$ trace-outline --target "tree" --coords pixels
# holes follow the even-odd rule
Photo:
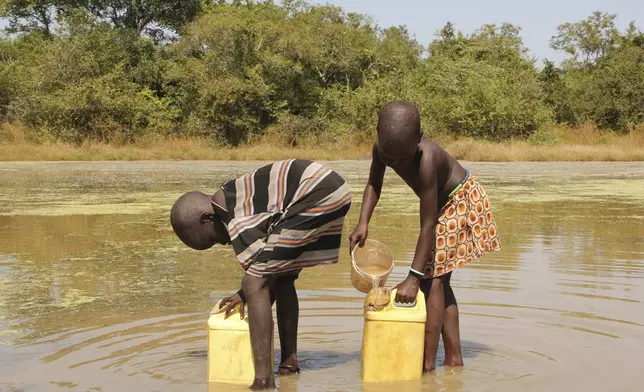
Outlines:
[[[51,36],[53,24],[59,16],[68,14],[75,9],[85,10],[99,19],[110,21],[115,27],[130,29],[140,34],[145,33],[151,36],[158,37],[164,36],[164,29],[178,31],[187,23],[193,21],[202,9],[203,5],[210,3],[210,1],[194,0],[0,0],[0,16],[8,18],[9,24],[7,31],[11,33],[25,33],[40,31],[47,37]]]
[[[564,78],[564,71],[556,67],[554,62],[545,59],[543,68],[539,74],[539,78],[543,91],[543,101],[553,112],[554,120],[559,123],[566,123],[573,124],[577,122],[575,113],[571,106],[573,100],[570,92],[566,85]]]
[[[614,22],[616,15],[604,13],[597,11],[585,20],[573,23],[566,23],[558,26],[558,34],[552,37],[550,45],[554,50],[562,50],[570,55],[572,63],[587,66],[594,64],[616,46],[619,35],[615,27]]]
[[[637,27],[634,21],[631,21],[625,35],[621,39],[627,43],[627,44],[631,44],[644,49],[644,34]]]
[[[511,24],[505,23],[500,26],[493,24],[487,24],[478,29],[474,33],[467,36],[461,32],[457,32],[453,24],[449,21],[436,35],[436,39],[429,46],[430,56],[447,56],[453,59],[472,57],[478,61],[505,62],[511,62],[527,56],[527,50],[523,45],[520,35],[520,28]]]
[[[58,5],[56,0],[0,0],[0,17],[7,18],[9,22],[6,31],[12,34],[32,32],[36,31],[41,32],[44,36],[49,37],[58,12]]]
[[[546,66],[542,72],[542,81],[547,102],[553,107],[556,121],[574,123],[587,122],[592,123],[601,128],[627,132],[633,125],[644,122],[644,93],[644,55],[644,37],[633,21],[622,35],[614,26],[615,15],[603,14],[596,12],[587,19],[580,22],[567,24],[559,26],[559,35],[553,38],[551,44],[553,48],[565,51],[572,56],[564,65],[564,74],[558,80],[550,76],[551,67]]]
[[[77,0],[72,4],[76,7],[86,9],[99,18],[109,20],[117,27],[132,29],[140,34],[144,32],[159,34],[160,28],[167,28],[177,31],[187,23],[193,21],[202,8],[202,0]],[[156,24],[160,27],[149,27]]]
[[[447,22],[445,26],[438,31],[435,35],[436,39],[429,44],[428,51],[432,56],[443,55],[447,55],[453,58],[457,58],[461,56],[462,45],[459,44],[463,42],[464,37],[462,33],[456,31],[455,27],[451,22]]]

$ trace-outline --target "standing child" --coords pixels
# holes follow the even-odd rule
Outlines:
[[[303,268],[336,263],[338,259],[344,220],[350,208],[351,196],[347,185],[341,176],[320,164],[304,160],[287,160],[267,165],[226,183],[212,196],[197,192],[190,192],[180,197],[171,209],[171,222],[173,229],[182,242],[193,249],[204,250],[216,244],[231,244],[246,274],[242,279],[241,288],[235,295],[222,300],[220,307],[227,306],[226,317],[237,304],[244,306],[248,302],[249,324],[255,371],[255,379],[251,389],[271,389],[275,386],[271,362],[272,302],[276,301],[281,354],[279,374],[286,375],[299,372],[297,356],[297,332],[299,313],[299,305],[294,283]]]
[[[420,199],[420,231],[412,264],[406,279],[397,286],[396,302],[408,303],[415,301],[419,288],[424,292],[427,303],[427,318],[426,322],[424,372],[431,372],[435,367],[436,356],[441,332],[445,349],[445,366],[463,366],[459,330],[459,320],[457,304],[450,282],[452,271],[475,259],[482,257],[486,252],[500,250],[501,246],[489,199],[478,181],[450,155],[423,135],[420,126],[420,114],[414,105],[405,101],[394,101],[384,105],[379,114],[376,141],[373,148],[373,155],[368,182],[365,189],[358,224],[350,237],[350,251],[358,244],[362,247],[368,234],[368,224],[380,196],[385,170],[388,165],[401,177]]]

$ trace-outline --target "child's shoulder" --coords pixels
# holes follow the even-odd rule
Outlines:
[[[428,164],[433,162],[440,154],[441,149],[438,145],[434,143],[429,139],[427,137],[423,136],[419,144],[419,149],[422,153],[422,157],[420,161],[421,164]]]
[[[425,136],[423,136],[419,144],[419,148],[423,151],[423,153],[435,158],[445,158],[452,156],[436,142],[430,139]]]
[[[422,153],[421,159],[419,161],[419,165],[427,167],[431,167],[432,171],[449,170],[450,164],[454,159],[449,153],[437,144],[424,136],[419,144],[419,148]]]

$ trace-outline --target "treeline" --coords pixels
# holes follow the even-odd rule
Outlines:
[[[216,142],[236,145],[266,134],[288,144],[326,141],[345,136],[359,142],[373,137],[378,108],[386,101],[401,98],[416,102],[421,109],[426,132],[497,140],[534,137],[554,124],[594,124],[599,128],[625,133],[644,122],[644,35],[633,22],[625,32],[616,30],[613,15],[596,12],[583,21],[560,25],[550,45],[569,54],[560,68],[547,61],[543,65],[529,57],[516,25],[485,25],[472,34],[463,34],[448,22],[425,49],[402,27],[381,28],[364,15],[346,12],[335,6],[315,6],[299,1],[282,2],[169,0],[121,1],[0,0],[0,14],[10,23],[0,42],[0,122],[20,125],[31,130],[36,140],[130,142],[149,135],[211,138]]]

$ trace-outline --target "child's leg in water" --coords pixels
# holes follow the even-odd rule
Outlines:
[[[441,329],[442,329],[444,313],[444,294],[442,284],[442,280],[438,278],[423,280],[421,285],[426,298],[426,303],[427,315],[425,327],[425,347],[423,369],[424,373],[429,373],[435,369],[435,364]]]
[[[256,277],[246,274],[242,281],[242,288],[247,300],[249,320],[249,325],[255,372],[255,379],[250,389],[273,389],[275,385],[273,373],[271,366],[272,358],[271,342],[273,325],[270,294],[270,286],[271,282],[270,278],[262,278]]]
[[[446,354],[446,359],[445,364],[449,366],[458,366],[459,361],[462,365],[462,359],[460,356],[460,340],[458,337],[458,312],[455,299],[449,283],[451,273],[435,278],[421,281],[421,289],[424,293],[426,298],[427,318],[425,332],[425,341],[424,372],[428,373],[434,370],[440,337],[442,331],[445,344],[447,335]],[[450,307],[450,312],[445,308]],[[449,320],[445,319],[449,316]]]
[[[287,375],[299,372],[297,356],[297,334],[299,315],[299,303],[294,283],[298,275],[285,275],[277,279],[273,288],[273,295],[275,296],[279,335],[280,341],[281,359],[279,371],[279,375]]]
[[[463,362],[461,349],[458,308],[456,299],[450,283],[451,272],[446,275],[446,279],[443,286],[444,290],[445,304],[445,312],[442,331],[442,336],[445,353],[445,359],[443,365],[452,367],[463,366]]]

